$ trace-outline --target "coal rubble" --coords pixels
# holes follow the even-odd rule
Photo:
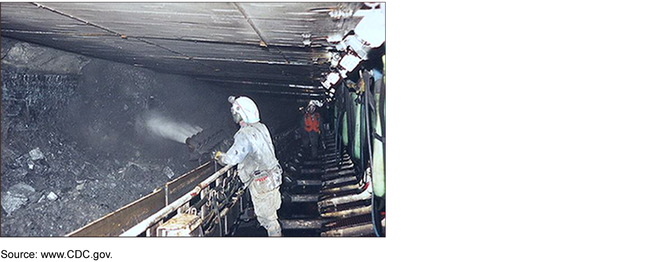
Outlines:
[[[185,93],[189,102],[201,97],[211,97],[200,92],[189,92],[196,83],[188,77],[164,75],[140,68],[98,59],[64,57],[77,55],[2,38],[3,55],[1,72],[2,88],[0,191],[2,206],[0,213],[0,236],[63,236],[151,192],[168,181],[196,167],[198,162],[188,162],[188,149],[184,144],[152,136],[143,129],[140,116],[144,112],[154,111],[173,119],[183,119],[194,123],[217,122],[231,119],[227,103],[217,106],[206,106],[206,114],[196,114],[196,107],[179,109],[180,105],[189,103],[178,98]],[[23,57],[33,57],[30,50],[38,50],[39,63],[50,61],[73,61],[70,66],[73,70],[60,70],[62,66],[31,64]],[[14,53],[21,54],[16,61],[8,61]],[[236,128],[230,127],[230,133]],[[201,102],[211,101],[206,98]]]
[[[37,75],[18,72],[2,68],[2,170],[0,187],[2,193],[1,236],[62,236],[148,193],[169,179],[163,172],[164,168],[173,173],[169,158],[160,159],[121,155],[110,152],[98,153],[74,132],[65,131],[63,123],[75,115],[65,109],[71,99],[75,99],[76,76]],[[189,167],[188,162],[174,166],[180,173]],[[6,113],[5,109],[13,110],[11,114]]]

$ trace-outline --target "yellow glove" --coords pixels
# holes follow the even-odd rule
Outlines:
[[[219,160],[219,158],[224,154],[220,151],[217,151],[215,154],[214,158],[215,160]]]
[[[214,160],[219,164],[223,166],[227,165],[223,162],[223,160],[224,156],[225,158],[225,153],[221,152],[222,151],[218,151],[215,153]]]

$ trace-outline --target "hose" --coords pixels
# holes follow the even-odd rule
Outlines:
[[[368,92],[369,88],[365,88],[367,89],[364,92],[364,108],[365,116],[364,114],[366,124],[365,129],[366,127],[366,137],[367,135],[369,153],[368,156],[370,160],[371,165],[371,171],[372,169],[372,164],[373,162],[372,157],[371,146],[369,118],[368,101]],[[374,190],[371,190],[372,195],[371,198],[371,212],[372,224],[373,230],[376,236],[379,237],[381,236],[377,229],[375,220],[374,199],[375,197]],[[369,83],[366,83],[367,86],[370,86]]]

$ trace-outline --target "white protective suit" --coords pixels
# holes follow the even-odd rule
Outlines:
[[[242,123],[240,128],[234,137],[234,144],[222,158],[222,162],[226,164],[238,164],[238,174],[242,182],[247,186],[250,182],[249,190],[251,195],[255,213],[259,222],[267,231],[269,236],[281,236],[281,229],[276,211],[280,208],[281,202],[281,196],[279,191],[279,187],[282,181],[281,175],[282,170],[275,155],[274,147],[268,130],[266,126],[258,121],[254,123]]]

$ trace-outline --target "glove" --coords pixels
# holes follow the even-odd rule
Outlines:
[[[219,164],[224,165],[226,164],[223,163],[223,159],[225,154],[220,151],[218,151],[215,153],[214,160],[216,160]]]

